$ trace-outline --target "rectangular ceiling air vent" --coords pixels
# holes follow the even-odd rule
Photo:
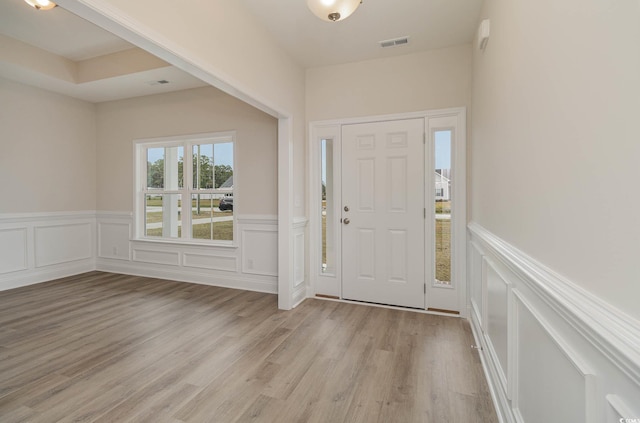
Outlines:
[[[406,37],[402,37],[388,40],[380,41],[379,43],[382,48],[385,48],[408,44],[408,36],[404,36]]]

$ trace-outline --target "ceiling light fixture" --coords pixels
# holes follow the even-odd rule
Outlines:
[[[51,1],[47,0],[25,0],[26,3],[38,10],[49,10],[54,8],[58,5],[57,4]]]
[[[307,5],[311,12],[324,21],[333,22],[344,20],[354,12],[362,2],[362,0],[307,0]]]

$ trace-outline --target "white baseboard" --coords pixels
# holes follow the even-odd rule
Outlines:
[[[89,260],[84,260],[72,263],[66,263],[62,265],[48,266],[45,268],[31,270],[0,275],[0,291],[12,289],[40,283],[88,272],[95,270],[95,260],[91,259]]]
[[[175,266],[151,264],[147,263],[125,262],[120,260],[98,259],[96,265],[96,270],[108,272],[163,279],[222,287],[277,294],[277,282],[275,277],[267,278],[259,278],[252,275],[239,275],[234,273],[222,274],[221,272],[215,273]]]
[[[615,394],[616,410],[623,409],[635,418],[640,418],[640,334],[640,323],[573,283],[567,280],[477,224],[469,224],[469,244],[468,275],[470,291],[471,326],[479,346],[483,365],[500,420],[506,422],[578,421],[588,423],[613,422],[608,416],[613,415],[607,397]]]

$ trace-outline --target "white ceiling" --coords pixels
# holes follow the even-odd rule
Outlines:
[[[29,6],[22,0],[1,0],[0,5],[0,33],[58,55],[74,61],[83,60],[135,47],[114,35],[97,27],[91,23],[79,18],[60,7],[47,11],[39,11]]]
[[[39,11],[29,6],[22,0],[0,0],[0,34],[4,35],[75,62],[93,58],[134,48],[131,44],[60,7],[45,11]],[[170,65],[108,77],[81,83],[76,83],[59,79],[20,64],[13,63],[0,56],[0,76],[26,84],[94,103],[168,92],[198,87],[208,85],[200,80]],[[170,84],[150,85],[150,81],[167,80]]]
[[[359,8],[347,19],[337,22],[323,22],[310,12],[304,0],[236,0],[244,4],[298,63],[305,67],[316,67],[406,54],[468,43],[472,41],[477,27],[482,0],[363,0]],[[403,36],[410,36],[408,45],[382,49],[378,42]]]
[[[351,17],[339,22],[324,22],[313,15],[307,7],[305,0],[234,0],[242,3],[255,16],[257,23],[263,25],[296,62],[306,68],[394,56],[467,43],[472,41],[477,26],[482,0],[365,0]],[[80,61],[128,49],[134,46],[59,7],[49,11],[38,11],[30,7],[22,0],[0,0],[0,33],[73,61]],[[6,62],[0,56],[0,76],[93,102],[98,102],[196,87],[206,85],[199,80],[172,66],[79,84],[58,81],[27,69],[22,69]],[[379,41],[402,37],[409,36],[409,44],[385,49],[379,47]],[[164,85],[150,85],[145,82],[166,79],[172,83]]]

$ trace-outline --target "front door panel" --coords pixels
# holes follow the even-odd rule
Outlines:
[[[424,286],[425,282],[424,201],[424,119],[411,119],[394,121],[347,125],[342,126],[342,206],[343,298],[347,299],[418,308],[425,308]]]

